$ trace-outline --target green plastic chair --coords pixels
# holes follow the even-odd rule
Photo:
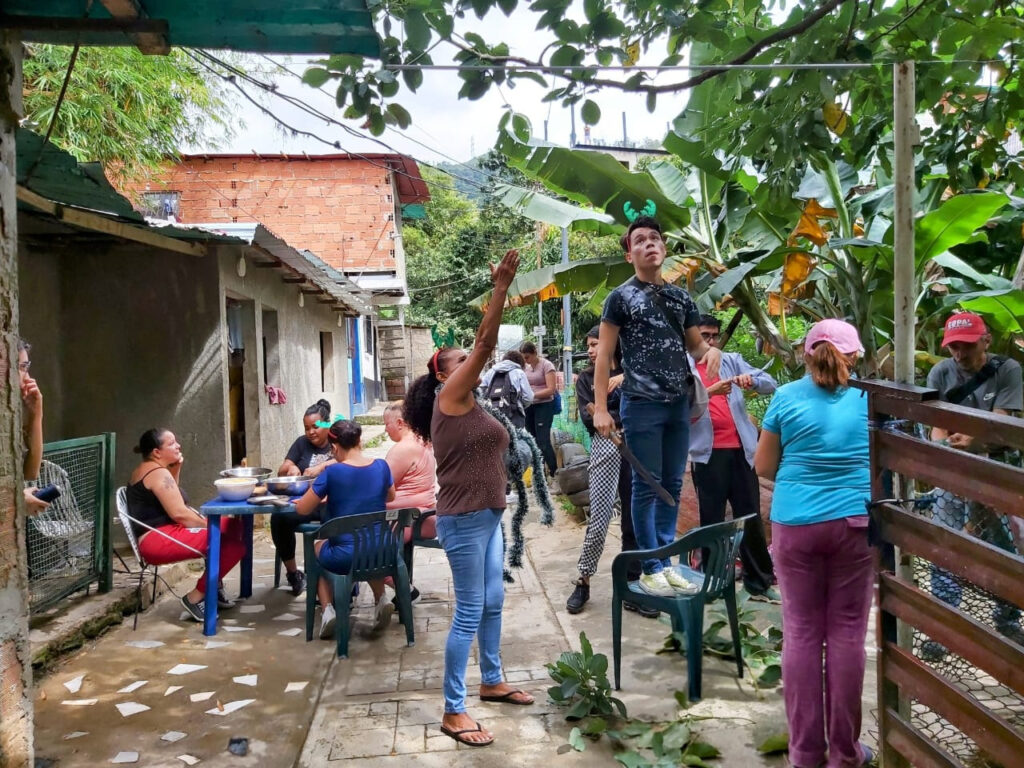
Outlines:
[[[351,627],[350,616],[352,586],[359,582],[392,577],[397,598],[400,619],[405,626],[408,646],[414,645],[414,632],[409,574],[401,554],[405,530],[417,509],[400,509],[334,518],[321,525],[313,534],[303,536],[308,578],[306,596],[306,641],[311,641],[313,637],[317,582],[321,576],[328,578],[332,584],[336,617],[337,657],[347,658]],[[314,551],[314,540],[337,536],[349,533],[355,540],[351,571],[344,575],[334,574],[321,567]]]
[[[738,677],[742,677],[743,663],[741,652],[735,588],[735,561],[746,522],[752,515],[740,519],[694,528],[672,544],[656,549],[623,552],[615,557],[612,564],[613,593],[612,598],[612,622],[615,689],[620,690],[622,604],[623,600],[662,611],[670,616],[673,632],[684,632],[688,672],[688,695],[691,702],[701,699],[704,606],[720,596],[725,600],[736,660]],[[698,592],[690,595],[680,594],[669,597],[651,595],[640,590],[638,582],[626,580],[630,563],[650,559],[660,559],[679,556],[682,562],[689,562],[688,553],[704,549],[704,573],[682,565],[672,566],[687,580],[699,586]]]
[[[438,549],[442,548],[440,543],[436,537],[423,537],[422,532],[422,527],[425,521],[436,516],[436,510],[432,509],[417,513],[411,525],[412,535],[410,541],[404,544],[403,557],[408,570],[410,582],[413,583],[414,557],[414,547],[420,547]]]

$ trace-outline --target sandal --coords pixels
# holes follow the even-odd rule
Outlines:
[[[524,706],[532,705],[535,701],[533,697],[525,691],[518,689],[512,689],[502,694],[481,694],[479,698],[483,701],[502,703],[506,703]],[[529,697],[529,701],[513,698],[517,696],[525,696]]]
[[[474,722],[476,728],[471,728],[459,730],[454,730],[447,727],[443,724],[440,727],[441,732],[459,743],[472,747],[480,747],[487,746],[493,743],[494,739],[493,734],[489,740],[481,741],[476,741],[464,738],[465,734],[476,733],[483,733],[483,729],[478,723]]]

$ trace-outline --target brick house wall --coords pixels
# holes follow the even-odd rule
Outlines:
[[[404,277],[404,260],[400,244],[400,204],[425,200],[426,190],[414,162],[397,155],[360,155],[280,156],[246,155],[185,155],[151,182],[123,190],[137,205],[148,193],[177,192],[177,217],[182,223],[259,222],[297,249],[310,250],[333,267],[347,273],[384,272]]]

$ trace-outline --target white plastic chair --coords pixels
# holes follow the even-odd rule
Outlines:
[[[66,560],[70,564],[73,558],[87,557],[91,556],[94,523],[82,516],[68,473],[59,465],[44,459],[40,466],[38,485],[41,487],[52,484],[59,488],[60,494],[46,509],[30,519],[30,524],[39,535],[51,541],[64,550]]]
[[[118,517],[140,566],[139,579],[137,587],[137,596],[141,610],[141,593],[145,575],[150,566],[141,554],[132,524],[134,523],[155,533],[171,540],[183,548],[195,553],[198,557],[206,559],[204,553],[169,536],[162,531],[134,518],[129,514],[127,502],[127,488],[123,486],[116,491],[116,504]],[[158,566],[153,566],[153,583],[151,603],[155,602],[158,576]],[[139,611],[135,611],[133,623],[133,631],[137,628],[138,615]]]

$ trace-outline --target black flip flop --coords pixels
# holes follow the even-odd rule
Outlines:
[[[507,703],[516,705],[525,706],[531,705],[535,703],[535,699],[531,696],[531,701],[526,701],[516,700],[513,696],[522,695],[530,696],[527,692],[520,689],[513,689],[503,694],[480,694],[480,700],[488,702]]]
[[[482,733],[483,730],[479,723],[474,722],[476,727],[462,730],[455,730],[448,728],[442,724],[440,727],[441,732],[459,743],[472,747],[483,747],[492,744],[494,740],[493,734],[488,741],[474,741],[464,738],[464,734],[475,733]]]

